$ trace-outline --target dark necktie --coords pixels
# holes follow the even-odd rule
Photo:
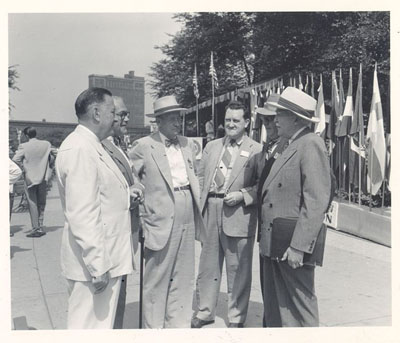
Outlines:
[[[171,145],[175,145],[175,146],[179,144],[178,138],[176,137],[173,139],[166,139],[165,141],[165,145],[166,147],[170,147]]]
[[[219,165],[217,168],[215,176],[214,181],[218,188],[220,188],[224,185],[226,173],[231,161],[232,157],[232,155],[228,149],[228,146],[226,146],[225,151],[222,157]],[[229,144],[233,147],[236,143],[235,140],[231,139]]]

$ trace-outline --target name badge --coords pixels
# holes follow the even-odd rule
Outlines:
[[[249,152],[245,151],[241,151],[240,156],[247,157],[249,157]]]

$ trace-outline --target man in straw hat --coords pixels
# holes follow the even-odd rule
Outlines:
[[[197,312],[191,323],[192,328],[198,328],[214,322],[220,287],[224,258],[226,263],[228,290],[228,319],[230,328],[242,328],[246,319],[250,296],[252,269],[252,259],[257,219],[257,208],[255,204],[257,197],[257,184],[260,168],[258,163],[260,160],[258,155],[262,150],[262,146],[248,137],[245,131],[251,120],[242,102],[232,101],[226,106],[225,121],[225,137],[211,141],[207,145],[203,153],[199,169],[199,178],[201,189],[201,207],[206,223],[206,237],[201,241],[202,245],[196,289]]]
[[[159,131],[135,141],[129,155],[135,172],[144,186],[143,220],[145,244],[145,266],[143,300],[144,327],[148,328],[190,328],[194,277],[194,250],[195,235],[200,238],[204,233],[204,226],[199,208],[200,190],[194,167],[195,158],[193,145],[187,138],[178,135],[181,129],[182,123],[180,114],[184,109],[179,106],[174,96],[164,96],[154,101],[154,113]]]
[[[279,136],[288,140],[288,146],[274,163],[262,188],[261,195],[262,208],[261,217],[261,236],[259,246],[261,255],[265,257],[262,269],[265,325],[271,327],[319,326],[318,307],[314,284],[314,273],[315,265],[322,265],[325,227],[323,227],[324,214],[328,205],[330,194],[330,168],[326,150],[323,140],[309,129],[309,124],[319,121],[314,116],[316,101],[304,92],[292,87],[287,87],[281,95],[273,94],[267,100],[267,107],[276,111],[276,124]]]

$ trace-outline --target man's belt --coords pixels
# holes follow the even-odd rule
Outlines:
[[[207,197],[210,198],[224,198],[225,196],[225,194],[223,193],[216,193],[210,192]]]
[[[190,190],[190,185],[186,185],[184,186],[178,187],[174,187],[174,192],[188,190]]]

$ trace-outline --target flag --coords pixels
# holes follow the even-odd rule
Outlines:
[[[369,148],[368,165],[368,185],[367,183],[368,190],[372,195],[376,194],[380,188],[385,176],[385,159],[386,151],[383,121],[382,107],[377,76],[377,63],[375,63],[375,67],[373,81],[373,92],[368,125],[367,136]]]
[[[320,76],[320,86],[318,89],[318,98],[316,112],[316,117],[319,118],[319,122],[315,125],[315,130],[314,128],[315,133],[319,135],[324,139],[325,139],[325,108],[323,91],[323,87],[322,74]]]
[[[216,88],[217,90],[219,86],[218,83],[217,74],[214,66],[213,57],[213,52],[211,52],[211,58],[209,70],[209,75],[211,76],[214,83],[215,90]]]
[[[341,116],[341,119],[336,126],[336,133],[335,131],[336,136],[341,137],[347,136],[350,132],[353,114],[353,100],[352,95],[353,91],[352,82],[352,70],[350,67],[349,79],[349,83],[348,90],[343,116]]]
[[[301,76],[299,73],[299,82],[298,89],[303,90],[303,86]]]
[[[353,185],[359,187],[361,183],[361,189],[365,194],[366,192],[365,158],[365,149],[364,128],[363,119],[362,96],[362,66],[360,63],[360,68],[357,89],[356,91],[355,106],[349,134],[351,135],[350,143],[349,166],[349,180]],[[361,161],[361,179],[359,179],[359,165]]]
[[[194,73],[192,82],[193,84],[193,89],[194,95],[196,98],[197,100],[199,97],[198,85],[197,76],[197,67],[195,63],[194,69]]]
[[[332,77],[331,98],[331,108],[329,124],[328,129],[326,133],[327,138],[333,143],[335,138],[335,125],[337,121],[337,117],[339,112],[339,98],[337,86],[336,76],[335,71],[332,71]]]

